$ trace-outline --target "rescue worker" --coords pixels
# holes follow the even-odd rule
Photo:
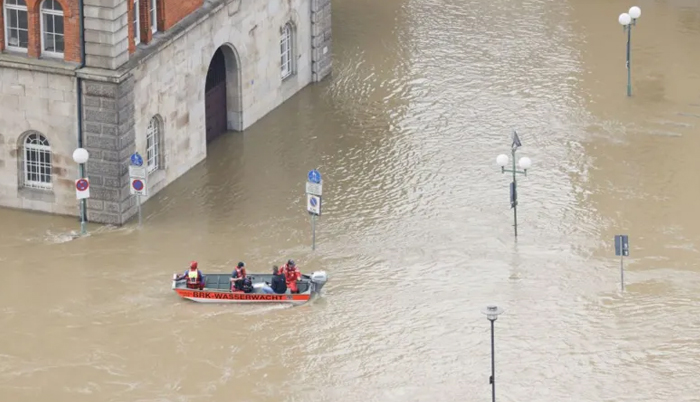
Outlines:
[[[297,281],[301,278],[301,273],[299,269],[295,264],[294,260],[290,259],[287,263],[281,267],[280,271],[284,276],[286,280],[286,286],[290,289],[291,293],[298,293]]]
[[[245,262],[239,262],[236,268],[232,273],[232,278],[231,276],[230,282],[232,282],[231,291],[243,291],[244,280],[247,276],[245,268]]]
[[[205,286],[205,279],[203,275],[199,269],[198,271],[198,264],[195,260],[190,263],[190,267],[183,275],[176,277],[176,281],[177,280],[187,279],[187,288],[196,289],[202,290]]]

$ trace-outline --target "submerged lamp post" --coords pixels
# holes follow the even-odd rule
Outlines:
[[[632,26],[635,26],[637,20],[641,15],[641,8],[634,6],[629,9],[628,13],[621,13],[618,20],[623,27],[623,31],[627,33],[626,61],[627,73],[627,97],[631,96],[631,66],[630,62],[631,52],[631,36]]]
[[[89,154],[87,150],[83,148],[77,148],[73,153],[73,159],[79,166],[79,178],[83,179],[85,175],[85,164],[89,158]],[[84,198],[80,200],[81,231],[81,235],[86,235],[86,199]]]
[[[496,398],[495,395],[495,353],[494,330],[494,324],[500,314],[501,314],[505,311],[495,305],[489,305],[481,312],[486,315],[488,320],[490,321],[491,329],[491,372],[490,383],[492,387],[492,402],[495,402]]]
[[[518,164],[522,170],[522,171],[516,169],[515,155],[518,148],[522,145],[515,129],[513,132],[513,138],[511,154],[512,156],[512,169],[506,169],[505,167],[509,161],[507,154],[500,154],[496,159],[497,163],[501,168],[503,173],[508,172],[512,172],[513,176],[513,180],[510,186],[510,195],[511,207],[514,212],[514,224],[515,238],[518,234],[517,229],[517,193],[516,174],[527,174],[527,170],[531,167],[532,161],[527,157],[522,157],[518,162]]]

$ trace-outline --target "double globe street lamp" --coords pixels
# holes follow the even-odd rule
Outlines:
[[[512,169],[506,169],[505,167],[509,161],[509,157],[505,154],[501,154],[497,156],[496,161],[501,168],[503,173],[508,172],[512,172],[513,176],[513,180],[510,186],[510,195],[511,207],[514,212],[514,225],[515,237],[518,237],[517,226],[517,191],[516,174],[527,174],[527,169],[531,168],[532,162],[529,157],[523,157],[518,161],[518,165],[523,170],[516,170],[516,159],[515,155],[518,148],[522,145],[516,131],[514,129],[512,139],[513,137],[511,156],[512,154]]]
[[[635,26],[637,20],[641,15],[641,8],[634,6],[629,9],[628,13],[621,13],[617,21],[623,26],[623,32],[627,32],[626,64],[627,70],[627,97],[631,96],[631,66],[630,62],[631,54],[631,36],[632,26]]]
[[[79,178],[84,180],[85,172],[85,165],[89,158],[89,153],[86,149],[82,148],[78,148],[74,151],[72,156],[74,161],[79,165]],[[82,198],[79,205],[81,221],[81,235],[86,235],[86,199]]]

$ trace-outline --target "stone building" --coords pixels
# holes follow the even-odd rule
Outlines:
[[[242,131],[310,83],[322,80],[331,71],[331,33],[330,0],[0,0],[3,9],[0,18],[0,206],[78,216],[75,186],[79,171],[72,159],[73,150],[81,146],[91,153],[85,171],[90,180],[91,197],[86,204],[88,221],[123,225],[136,211],[136,200],[129,192],[128,157],[137,150],[147,164],[149,197],[155,194],[206,157],[208,143],[227,130]]]

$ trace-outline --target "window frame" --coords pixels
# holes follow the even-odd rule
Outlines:
[[[150,120],[146,130],[146,157],[147,171],[149,174],[163,168],[162,167],[162,157],[161,153],[162,149],[162,127],[161,120],[158,115],[154,115]],[[149,138],[151,143],[149,144]]]
[[[39,8],[40,12],[40,33],[41,51],[41,55],[46,55],[52,57],[64,57],[65,51],[65,12],[62,5],[58,1],[54,0],[55,4],[59,4],[58,5],[62,10],[59,12],[55,10],[44,10],[43,7],[47,0],[42,0]],[[60,35],[64,38],[64,48],[63,52],[58,52],[50,51],[45,49],[45,40],[46,30],[44,17],[47,15],[55,16],[60,16],[63,20],[63,31]],[[55,36],[59,35],[55,31],[55,22],[54,25],[54,32],[51,34]],[[54,45],[55,48],[55,42]]]
[[[293,41],[294,43],[294,32],[291,23],[286,23],[282,29],[280,43],[280,60],[281,64],[280,69],[281,79],[284,80],[292,76],[294,72],[293,58],[294,50]]]
[[[158,14],[157,7],[158,0],[148,0],[149,2],[149,17],[151,20],[151,32],[155,34],[158,30],[157,23]]]
[[[53,157],[50,143],[46,136],[38,132],[32,132],[25,136],[22,145],[22,153],[23,161],[22,166],[23,170],[22,175],[23,179],[22,183],[23,187],[37,190],[49,191],[53,189]],[[47,182],[39,180],[31,180],[29,166],[35,165],[37,169],[37,179],[43,177],[47,178]],[[48,155],[48,174],[40,173],[41,167],[47,162],[41,162],[41,155]],[[31,151],[35,152],[37,156],[35,160],[31,162],[29,156]]]
[[[3,9],[4,27],[3,25],[5,40],[5,48],[9,50],[18,52],[27,53],[29,46],[29,14],[27,5],[25,0],[21,0],[24,2],[24,6],[20,6],[12,4],[8,4],[8,0],[3,0]],[[27,46],[26,48],[10,45],[9,25],[8,12],[9,10],[15,11],[22,12],[26,13],[27,25]],[[14,29],[20,30],[19,25]]]
[[[133,14],[133,18],[131,22],[134,30],[133,36],[134,42],[134,46],[138,46],[141,42],[141,35],[140,28],[141,30],[140,9],[140,0],[132,0]]]

